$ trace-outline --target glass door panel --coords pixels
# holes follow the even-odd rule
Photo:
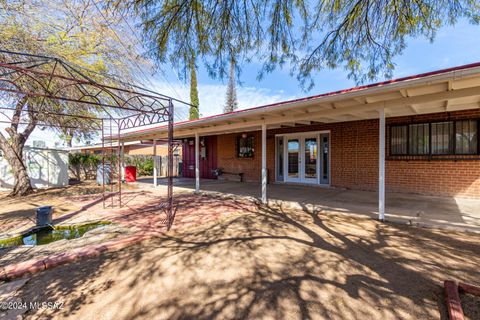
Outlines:
[[[311,138],[305,138],[304,143],[304,179],[307,180],[312,180],[312,179],[316,181],[317,177],[317,163],[318,155],[317,140],[316,136]]]
[[[287,167],[287,176],[289,180],[294,180],[299,179],[299,174],[300,152],[300,140],[298,139],[288,139],[287,144],[287,160],[288,158]]]
[[[327,132],[326,134],[322,134],[320,135],[321,155],[321,168],[320,183],[323,184],[329,184],[330,182],[329,171],[330,173],[329,154],[329,135]]]
[[[276,181],[284,181],[284,138],[283,136],[275,138],[277,142],[276,151],[277,155],[276,160],[276,175],[277,173]]]

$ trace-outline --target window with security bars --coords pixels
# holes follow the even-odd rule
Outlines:
[[[432,154],[442,155],[443,154],[453,154],[453,124],[452,120],[447,122],[441,122],[431,123],[431,140],[432,148],[431,150]]]
[[[469,155],[478,153],[478,122],[474,120],[464,120],[460,121],[456,121],[455,136],[455,153]]]
[[[253,136],[249,136],[245,137],[239,136],[241,137],[237,137],[237,157],[240,158],[253,158],[254,156],[254,138]]]
[[[409,154],[414,155],[425,155],[429,153],[429,123],[425,124],[413,124],[409,125]]]
[[[396,155],[406,155],[407,153],[408,141],[408,135],[407,133],[408,127],[407,125],[404,125],[400,126],[395,126],[391,127],[391,133],[390,142],[391,154]]]
[[[408,155],[412,156],[427,155],[475,155],[480,154],[478,136],[479,124],[479,120],[459,120],[455,121],[448,121],[390,126],[390,155],[395,156]]]

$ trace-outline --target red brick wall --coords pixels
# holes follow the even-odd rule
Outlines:
[[[275,134],[308,131],[330,130],[331,156],[331,185],[335,187],[363,190],[377,190],[378,180],[378,120],[358,121],[270,130],[267,133],[267,167],[269,171],[269,181],[275,181]],[[470,160],[431,160],[420,160],[386,160],[386,191],[455,196],[480,197],[480,161]],[[260,181],[261,171],[261,132],[248,133],[255,136],[255,155],[253,159],[237,159],[235,140],[241,134],[228,134],[218,136],[218,167],[230,172],[243,172],[247,181]],[[388,118],[387,124],[445,120],[449,119],[480,118],[480,110],[435,114],[408,117]],[[387,159],[389,146],[387,142]],[[387,140],[389,131],[387,127]]]
[[[237,158],[236,145],[236,139],[241,134],[233,134],[219,135],[217,138],[217,143],[218,167],[223,169],[224,171],[232,173],[244,173],[244,177],[245,181],[260,181],[261,167],[261,131],[249,132],[248,135],[254,135],[254,158]],[[268,145],[267,155],[274,154],[274,149],[270,149],[275,146],[271,138],[267,140]],[[274,156],[268,158],[274,159]]]
[[[455,195],[471,197],[480,197],[480,160],[407,160],[391,160],[386,162],[386,178],[387,190],[402,192],[410,192],[424,194],[451,195]],[[476,119],[480,118],[480,109],[456,112],[449,112],[433,114],[428,114],[410,117],[399,117],[387,119],[387,124],[399,124],[420,122],[441,121],[465,119]],[[387,142],[388,142],[389,129],[387,130]],[[388,156],[389,145],[387,143],[387,156]],[[449,158],[449,156],[442,156],[442,158]]]

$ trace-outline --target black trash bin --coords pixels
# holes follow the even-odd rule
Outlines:
[[[40,227],[53,224],[52,223],[52,219],[53,207],[51,206],[43,206],[36,209],[36,223],[37,227]]]

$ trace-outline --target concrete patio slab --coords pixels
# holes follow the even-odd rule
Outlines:
[[[480,199],[425,196],[415,194],[393,193],[386,193],[386,220],[424,227],[432,227],[475,232],[480,232]],[[339,189],[308,185],[278,184],[268,184],[268,192],[269,204],[299,209],[307,207],[326,212],[339,212],[362,217],[378,219],[378,192]],[[260,183],[211,180],[203,179],[200,185],[201,192],[219,193],[256,199],[260,196]],[[194,179],[178,178],[174,180],[175,191],[194,191],[195,185]],[[138,179],[138,183],[147,187],[153,187],[153,179],[149,178]],[[165,188],[166,183],[164,179],[159,179],[159,188]]]

